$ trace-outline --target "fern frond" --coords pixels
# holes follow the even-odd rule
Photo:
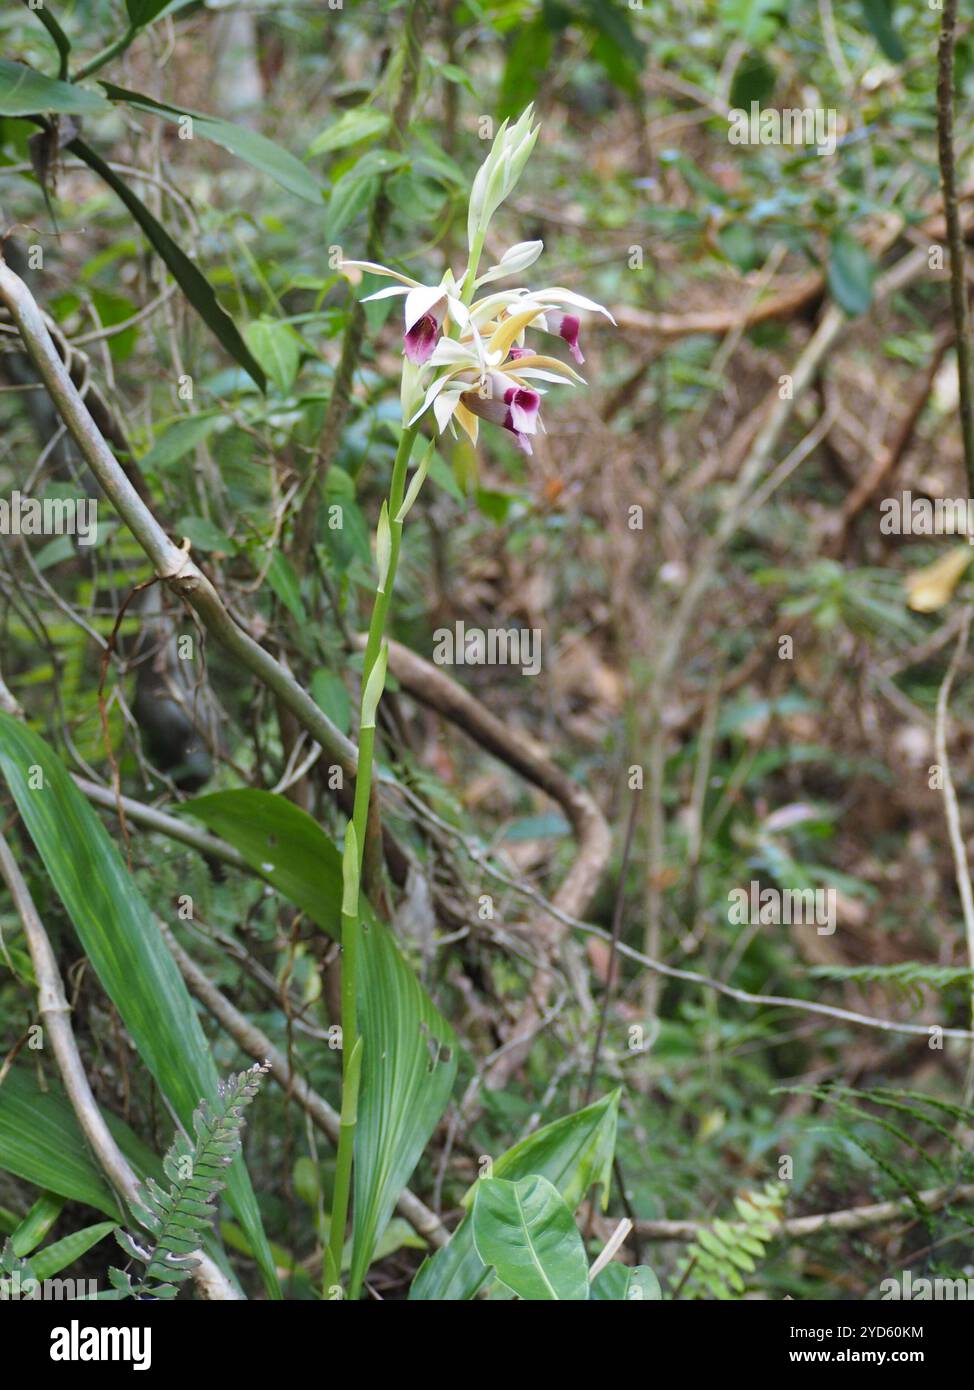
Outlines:
[[[960,1106],[920,1092],[888,1088],[863,1091],[838,1085],[776,1088],[772,1094],[800,1094],[807,1095],[857,1120],[875,1124],[886,1129],[906,1145],[915,1149],[929,1159],[926,1140],[915,1141],[864,1108],[868,1104],[894,1111],[905,1116],[916,1124],[931,1130],[947,1142],[948,1147],[963,1147],[963,1141],[919,1106],[925,1106],[948,1117],[969,1125],[974,1119],[974,1109]]]
[[[783,1184],[771,1181],[760,1191],[750,1191],[734,1198],[734,1204],[740,1219],[734,1223],[717,1219],[708,1228],[703,1228],[688,1248],[686,1259],[678,1273],[675,1288],[684,1290],[684,1296],[691,1299],[710,1296],[724,1301],[744,1294],[746,1288],[742,1275],[754,1272],[781,1221],[785,1189]]]
[[[966,1125],[970,1125],[974,1119],[974,1108],[953,1103],[938,1097],[912,1090],[885,1088],[881,1087],[869,1092],[869,1097],[878,1101],[890,1097],[895,1097],[903,1101],[916,1102],[930,1107],[953,1119],[957,1120]],[[919,1110],[914,1110],[913,1114],[930,1125],[934,1122]],[[957,1136],[952,1134],[952,1143],[959,1143]]]
[[[172,1185],[167,1191],[152,1178],[141,1185],[138,1199],[129,1203],[134,1218],[151,1239],[137,1238],[123,1230],[116,1231],[116,1239],[132,1260],[145,1267],[138,1278],[114,1268],[108,1272],[113,1286],[134,1297],[175,1298],[178,1283],[188,1278],[200,1262],[193,1257],[214,1214],[213,1201],[225,1185],[221,1176],[239,1151],[244,1120],[243,1111],[257,1093],[268,1064],[264,1063],[234,1076],[219,1087],[219,1099],[213,1106],[203,1099],[192,1117],[195,1140],[191,1146],[178,1134],[163,1160],[163,1170]]]
[[[922,1122],[946,1142],[948,1149],[959,1142],[958,1136],[932,1117],[918,1112],[916,1108],[894,1090],[877,1090],[869,1093],[869,1099],[874,1103],[915,1120],[922,1117]],[[967,1113],[968,1121],[971,1116]]]
[[[899,1165],[895,1164],[866,1139],[847,1130],[843,1130],[846,1139],[875,1164],[910,1200],[920,1220],[927,1220],[930,1214],[923,1202],[919,1189],[907,1170]]]
[[[807,972],[811,978],[865,984],[891,985],[909,995],[919,1008],[923,1000],[922,990],[924,986],[941,991],[960,984],[970,987],[974,972],[970,967],[950,967],[909,961],[890,965],[867,965],[855,966],[821,965],[813,967]]]
[[[963,1169],[966,1158],[963,1133],[951,1133],[937,1116],[944,1116],[969,1124],[973,1111],[919,1092],[885,1088],[867,1091],[837,1085],[775,1088],[774,1094],[804,1094],[829,1107],[835,1117],[826,1128],[857,1148],[910,1200],[921,1219],[929,1220],[929,1212],[920,1198],[919,1187],[900,1158],[900,1150],[911,1151],[931,1167],[940,1181],[947,1182],[959,1179],[960,1172],[951,1173],[949,1164],[936,1157],[933,1135],[944,1141],[947,1151]],[[862,1128],[870,1124],[894,1141],[897,1153],[884,1152],[863,1135]],[[890,1112],[917,1127],[915,1135],[867,1107]]]

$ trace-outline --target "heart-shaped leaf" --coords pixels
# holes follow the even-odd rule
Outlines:
[[[607,1203],[614,1151],[620,1092],[616,1091],[582,1110],[548,1124],[518,1143],[493,1162],[493,1175],[513,1179],[541,1173],[551,1180],[573,1211],[594,1183],[601,1186],[603,1209]],[[468,1214],[455,1230],[448,1244],[423,1263],[411,1286],[409,1298],[414,1301],[455,1301],[472,1299],[490,1276],[474,1245],[471,1219]],[[463,1202],[469,1207],[478,1187],[476,1183]]]

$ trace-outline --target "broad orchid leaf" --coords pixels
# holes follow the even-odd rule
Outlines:
[[[51,1192],[42,1192],[27,1214],[11,1235],[11,1243],[14,1255],[20,1258],[27,1256],[44,1238],[57,1220],[64,1205],[65,1198]]]
[[[131,877],[115,844],[55,753],[40,737],[6,714],[0,715],[0,767],[25,825],[96,975],[118,1012],[140,1056],[185,1127],[191,1127],[193,1113],[202,1097],[216,1099],[220,1077],[193,1001],[145,901]],[[227,1171],[227,1198],[248,1234],[269,1293],[280,1296],[275,1270],[246,1168],[239,1159]]]
[[[352,1286],[359,1285],[396,1204],[450,1098],[458,1062],[456,1037],[409,967],[387,927],[364,905],[358,984],[359,1026],[364,1045],[355,1145]],[[339,939],[342,892],[341,854],[314,820],[283,796],[247,789],[215,794],[184,803],[179,812],[198,818],[238,849],[249,865],[335,939]]]
[[[71,1265],[117,1228],[114,1221],[106,1221],[76,1230],[36,1252],[31,1259],[31,1267],[35,1278],[41,1281],[49,1279]]]

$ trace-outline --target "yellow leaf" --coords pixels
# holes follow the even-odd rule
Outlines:
[[[718,1107],[709,1111],[701,1118],[698,1129],[698,1139],[703,1140],[711,1138],[722,1130],[726,1123],[727,1116],[723,1109]]]
[[[912,610],[920,612],[933,612],[943,607],[949,600],[974,556],[974,547],[967,544],[954,548],[945,556],[931,565],[908,574],[905,581],[908,595],[908,605]]]

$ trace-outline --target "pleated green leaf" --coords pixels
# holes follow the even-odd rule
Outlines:
[[[15,1065],[0,1086],[0,1168],[28,1183],[48,1190],[63,1198],[79,1201],[118,1220],[123,1215],[89,1148],[72,1109],[59,1085],[48,1082],[49,1089],[42,1090],[32,1069],[22,1064]],[[106,1113],[106,1120],[121,1148],[139,1174],[162,1172],[161,1164],[121,1121]]]
[[[65,1199],[59,1195],[51,1192],[42,1192],[30,1210],[11,1235],[11,1242],[14,1255],[20,1258],[27,1256],[44,1238],[56,1222],[64,1205]]]
[[[588,1301],[588,1266],[583,1242],[571,1209],[550,1180],[540,1176],[532,1176],[513,1182],[495,1178],[478,1180],[472,1213],[474,1244],[484,1264],[492,1266],[503,1285],[523,1299],[534,1301]]]
[[[35,1278],[41,1281],[51,1278],[72,1264],[115,1229],[117,1223],[106,1221],[76,1231],[40,1250],[31,1259],[31,1267]]]
[[[355,1152],[352,1288],[358,1287],[391,1214],[448,1102],[455,1078],[458,1058],[456,1037],[406,962],[387,927],[376,920],[365,903],[358,986],[359,1026],[364,1045]],[[183,804],[179,811],[197,818],[239,850],[250,865],[330,935],[339,938],[342,889],[341,854],[315,821],[283,796],[247,789],[202,797]]]
[[[206,827],[238,849],[251,868],[305,913],[333,938],[340,937],[342,882],[341,860],[337,850],[313,819],[285,797],[256,789],[244,789],[210,794],[180,804],[178,812],[200,820]]]
[[[543,1127],[505,1152],[492,1164],[492,1176],[513,1180],[540,1174],[550,1180],[573,1211],[594,1183],[601,1187],[603,1209],[608,1201],[620,1095],[618,1090],[579,1111]],[[411,1286],[409,1298],[414,1301],[456,1301],[472,1299],[490,1277],[490,1271],[478,1254],[473,1239],[472,1223],[469,1213],[455,1230],[448,1244],[423,1263]],[[463,1200],[468,1209],[478,1189],[476,1182]]]
[[[190,1128],[193,1112],[201,1098],[217,1099],[219,1075],[188,990],[115,845],[53,751],[37,735],[7,715],[0,715],[0,767],[29,833],[103,988],[114,1004],[142,1059],[185,1127]],[[227,1172],[227,1198],[249,1237],[269,1293],[280,1296],[274,1265],[246,1168],[239,1158]]]
[[[449,1100],[457,1069],[457,1040],[402,957],[390,933],[379,922],[365,924],[360,948],[358,1002],[360,1032],[365,1041],[355,1143],[353,1253],[349,1287],[358,1289],[370,1263],[375,1245]]]
[[[47,1188],[58,1196],[82,1202],[113,1217],[107,1228],[113,1229],[120,1220],[129,1221],[130,1214],[121,1210],[89,1147],[72,1108],[57,1080],[48,1080],[42,1089],[35,1071],[27,1065],[16,1064],[0,1086],[0,1168],[35,1186]],[[120,1119],[109,1111],[102,1111],[109,1129],[140,1181],[166,1182],[161,1158]],[[203,1245],[225,1272],[230,1273],[224,1254],[212,1233],[208,1232]],[[46,1267],[43,1257],[51,1260],[55,1245],[32,1257],[31,1264],[37,1278],[50,1277],[36,1272]],[[66,1247],[73,1235],[56,1245]]]

